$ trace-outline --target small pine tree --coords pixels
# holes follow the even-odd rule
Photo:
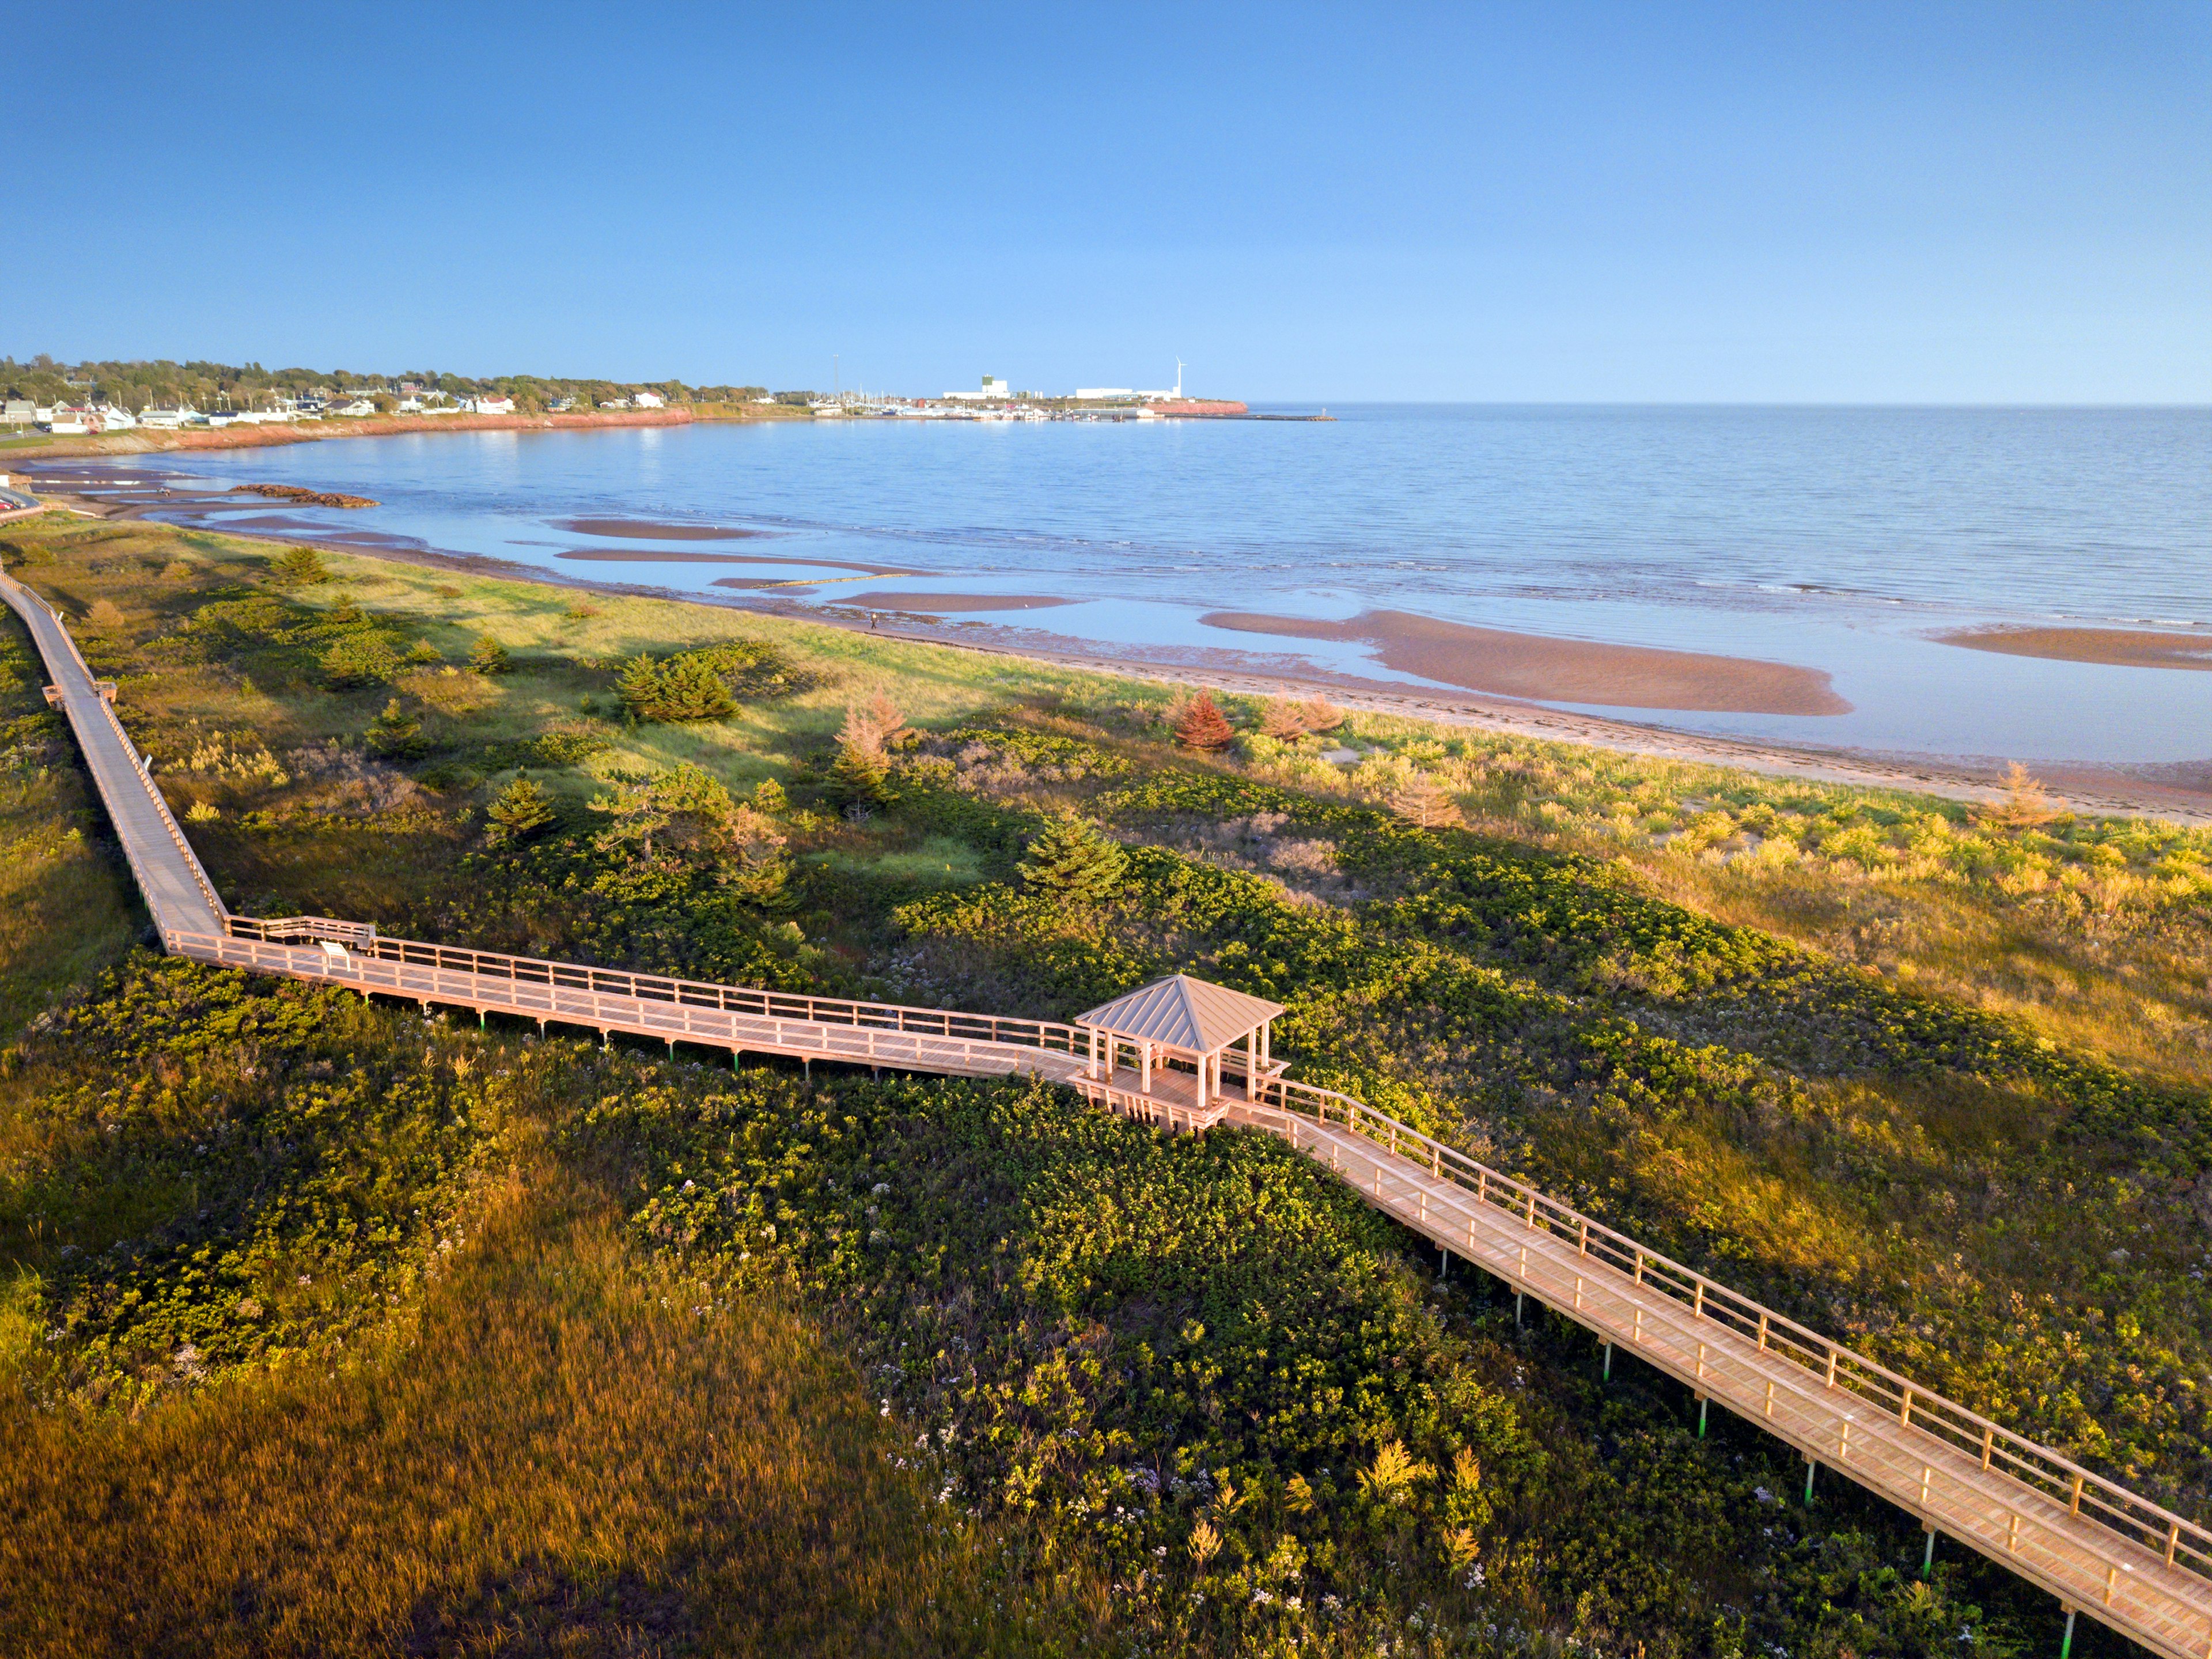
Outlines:
[[[469,657],[469,668],[481,675],[489,676],[507,672],[510,665],[507,649],[494,637],[487,634],[479,636],[473,644]]]
[[[1223,749],[1234,740],[1234,731],[1208,691],[1202,690],[1175,714],[1172,723],[1176,739],[1188,747],[1205,750]]]
[[[1263,710],[1261,728],[1263,735],[1282,743],[1296,743],[1307,735],[1308,729],[1300,709],[1283,698],[1269,699]]]
[[[828,792],[834,803],[848,809],[865,809],[882,804],[889,799],[887,767],[880,750],[848,741],[842,743],[830,775]]]
[[[787,816],[790,810],[788,796],[781,782],[775,779],[768,779],[757,785],[750,803],[757,811],[773,817]]]
[[[2045,794],[2042,785],[2021,763],[2013,762],[2002,785],[2007,795],[1988,816],[2008,828],[2029,829],[2049,823],[2062,816],[2061,810]]]
[[[1427,774],[1413,773],[1389,793],[1389,804],[1394,813],[1419,827],[1428,830],[1459,823],[1460,812],[1449,796]]]
[[[1299,704],[1298,711],[1301,720],[1307,731],[1317,734],[1333,730],[1342,724],[1346,717],[1343,710],[1332,704],[1325,697],[1316,696]]]
[[[1124,849],[1088,821],[1072,814],[1056,815],[1030,844],[1019,872],[1029,885],[1047,896],[1081,903],[1099,903],[1121,892],[1127,860]]]
[[[640,721],[661,719],[661,678],[659,664],[648,653],[641,653],[625,664],[617,681],[617,693],[630,714]]]
[[[381,757],[396,759],[416,757],[425,752],[428,746],[422,736],[422,723],[418,718],[405,712],[397,697],[389,701],[383,712],[372,720],[365,738],[370,752]]]
[[[318,551],[311,547],[296,546],[289,549],[274,562],[274,571],[277,579],[283,583],[307,585],[323,582],[330,579],[330,573]]]
[[[524,841],[552,823],[556,816],[551,796],[525,773],[515,778],[486,809],[487,828],[484,837],[488,845],[496,847]]]

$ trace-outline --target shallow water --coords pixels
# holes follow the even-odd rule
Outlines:
[[[428,547],[742,601],[716,579],[835,580],[778,593],[825,603],[868,592],[872,579],[810,562],[827,559],[929,573],[872,580],[902,591],[1064,595],[1084,602],[1019,617],[1025,625],[1099,643],[1277,651],[1387,680],[1363,647],[1224,633],[1199,621],[1217,608],[1340,618],[1371,608],[1403,610],[1488,627],[1769,659],[1827,671],[1852,712],[1831,717],[1638,712],[1628,715],[1696,730],[1868,749],[2057,760],[2171,761],[2212,757],[2212,673],[2005,658],[1936,643],[1933,633],[1990,621],[2212,627],[2212,410],[1589,409],[1370,406],[1334,410],[1335,422],[953,423],[896,421],[418,434],[133,459],[125,466],[217,485],[264,479],[376,497],[380,507],[354,513],[240,499],[235,513],[404,538]],[[701,562],[718,544],[670,541],[689,561],[651,562],[652,541],[576,533],[558,521],[598,516],[775,531],[776,538],[718,544],[776,564]],[[577,550],[623,553],[620,563],[560,559]]]

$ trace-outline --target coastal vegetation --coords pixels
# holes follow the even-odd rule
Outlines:
[[[153,957],[20,628],[0,629],[0,822],[13,847],[0,976],[0,1436],[31,1451],[0,1468],[0,1622],[25,1652],[414,1650],[1933,1656],[2041,1650],[2056,1609],[1996,1569],[1946,1550],[1923,1580],[1917,1525],[1838,1486],[1805,1506],[1793,1456],[1624,1358],[1607,1382],[1588,1336],[1436,1260],[1326,1176],[1260,1136],[1164,1137],[1036,1085],[868,1077],[497,1030]],[[2190,1514],[2212,1500],[2212,836],[2066,811],[2025,777],[1988,807],[1606,753],[1346,710],[1166,688],[708,607],[556,590],[161,528],[35,520],[0,530],[0,559],[61,607],[229,902],[247,914],[334,914],[415,937],[778,987],[1059,1018],[1176,969],[1285,1003],[1275,1048],[1303,1079],[1346,1089]]]
[[[0,356],[0,392],[47,405],[95,398],[136,413],[149,407],[251,408],[272,397],[296,397],[326,390],[348,395],[386,394],[403,385],[457,399],[493,393],[512,398],[519,413],[538,413],[566,398],[586,408],[633,399],[639,392],[654,392],[668,402],[723,408],[754,405],[769,394],[762,386],[690,386],[677,380],[642,383],[526,374],[472,378],[429,368],[392,373],[222,364],[208,361],[89,361],[67,365],[42,354],[23,362]]]

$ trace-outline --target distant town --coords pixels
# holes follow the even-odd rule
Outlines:
[[[42,355],[26,362],[0,358],[0,427],[66,436],[149,428],[210,428],[381,416],[529,416],[687,409],[700,418],[900,418],[969,421],[1133,420],[1251,417],[1243,401],[1186,396],[1180,362],[1172,388],[1083,387],[1065,393],[1016,390],[1005,379],[985,374],[976,388],[917,398],[843,389],[771,391],[763,386],[692,386],[678,381],[636,384],[519,376],[479,380],[432,372],[386,375],[161,361],[63,364]]]

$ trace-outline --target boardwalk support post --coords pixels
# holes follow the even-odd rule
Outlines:
[[[1608,1340],[1603,1346],[1602,1376],[1609,1381],[1611,1364],[1613,1354],[1613,1343]]]
[[[488,1010],[478,1008],[480,1030],[488,1029]]]
[[[1806,1459],[1808,1470],[1804,1494],[1804,1502],[1808,1506],[1813,1503],[1814,1479],[1817,1468],[1816,1461],[1808,1455]]]
[[[1708,1398],[1699,1395],[1698,1401],[1699,1408],[1697,1435],[1699,1439],[1705,1437],[1707,1426],[1707,1416],[1710,1401]]]
[[[1936,1534],[1936,1529],[1931,1522],[1925,1526],[1927,1539],[1921,1576],[1924,1579],[1932,1576],[1932,1567]]]
[[[1523,1324],[1523,1307],[1525,1297],[1525,1291],[1516,1291],[1516,1323],[1517,1328]]]
[[[2068,1607],[2060,1653],[2060,1659],[2069,1659],[2076,1615],[2076,1609]]]

